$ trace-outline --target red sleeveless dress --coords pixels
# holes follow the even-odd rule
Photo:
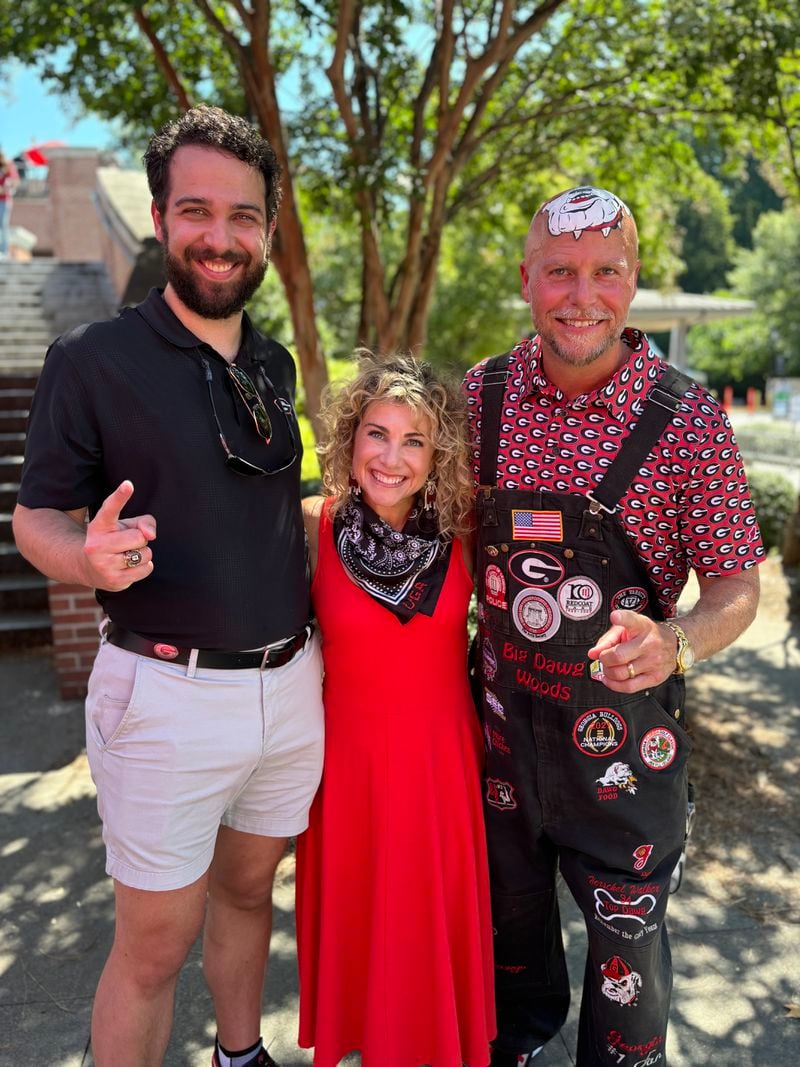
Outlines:
[[[314,1067],[332,1067],[350,1051],[361,1050],[363,1067],[485,1067],[490,1057],[489,1042],[495,1033],[492,940],[487,861],[480,789],[482,739],[468,684],[466,618],[472,584],[456,541],[433,618],[418,614],[405,625],[350,580],[338,557],[326,508],[320,522],[318,564],[311,592],[323,639],[326,739],[323,781],[311,811],[309,828],[297,844],[297,925],[300,984],[300,1046],[315,1047]]]

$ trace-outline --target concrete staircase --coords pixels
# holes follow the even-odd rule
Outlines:
[[[99,320],[113,316],[117,302],[104,266],[99,263],[65,263],[48,257],[25,262],[3,261],[0,265],[0,372],[39,372],[47,347],[57,335],[83,322]]]
[[[46,580],[17,553],[11,529],[11,517],[16,501],[24,449],[25,427],[31,398],[49,344],[60,333],[80,323],[111,317],[115,310],[115,298],[103,264],[63,263],[50,258],[25,262],[0,261],[0,649],[50,642],[51,627]]]
[[[51,640],[51,626],[46,579],[21,557],[14,543],[11,527],[11,517],[16,500],[22,463],[27,413],[37,378],[36,374],[12,373],[7,371],[0,376],[0,649],[47,643]]]

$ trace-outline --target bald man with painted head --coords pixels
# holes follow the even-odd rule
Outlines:
[[[493,892],[498,1030],[491,1067],[525,1067],[564,1023],[570,999],[554,880],[559,868],[586,920],[588,943],[576,1062],[579,1067],[667,1063],[666,1037],[672,978],[665,917],[670,881],[684,847],[688,798],[685,672],[732,642],[754,618],[758,598],[758,565],[764,554],[742,463],[728,420],[713,396],[655,355],[643,333],[625,326],[639,271],[637,230],[630,208],[611,191],[587,186],[566,190],[545,202],[532,218],[520,267],[523,297],[530,306],[535,332],[509,352],[480,362],[466,377],[477,490],[478,661],[487,752],[484,797]],[[701,593],[693,608],[676,618],[676,601],[693,570]]]

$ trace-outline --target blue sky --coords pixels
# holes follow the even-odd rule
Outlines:
[[[74,147],[113,147],[114,135],[109,125],[94,118],[74,119],[78,109],[69,102],[55,94],[47,94],[42,88],[36,73],[18,64],[5,64],[0,81],[0,146],[8,154],[13,156],[33,143],[56,139]]]

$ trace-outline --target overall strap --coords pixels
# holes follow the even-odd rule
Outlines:
[[[614,512],[618,503],[627,490],[645,458],[675,414],[679,411],[683,397],[693,384],[691,379],[670,365],[659,380],[652,386],[646,400],[644,409],[634,428],[623,443],[616,458],[605,474],[601,483],[593,490],[586,496],[607,512]]]
[[[486,363],[481,380],[481,427],[479,437],[480,465],[480,487],[496,487],[497,477],[497,460],[499,445],[499,431],[506,383],[509,375],[507,368],[510,353],[506,352],[493,357]]]

